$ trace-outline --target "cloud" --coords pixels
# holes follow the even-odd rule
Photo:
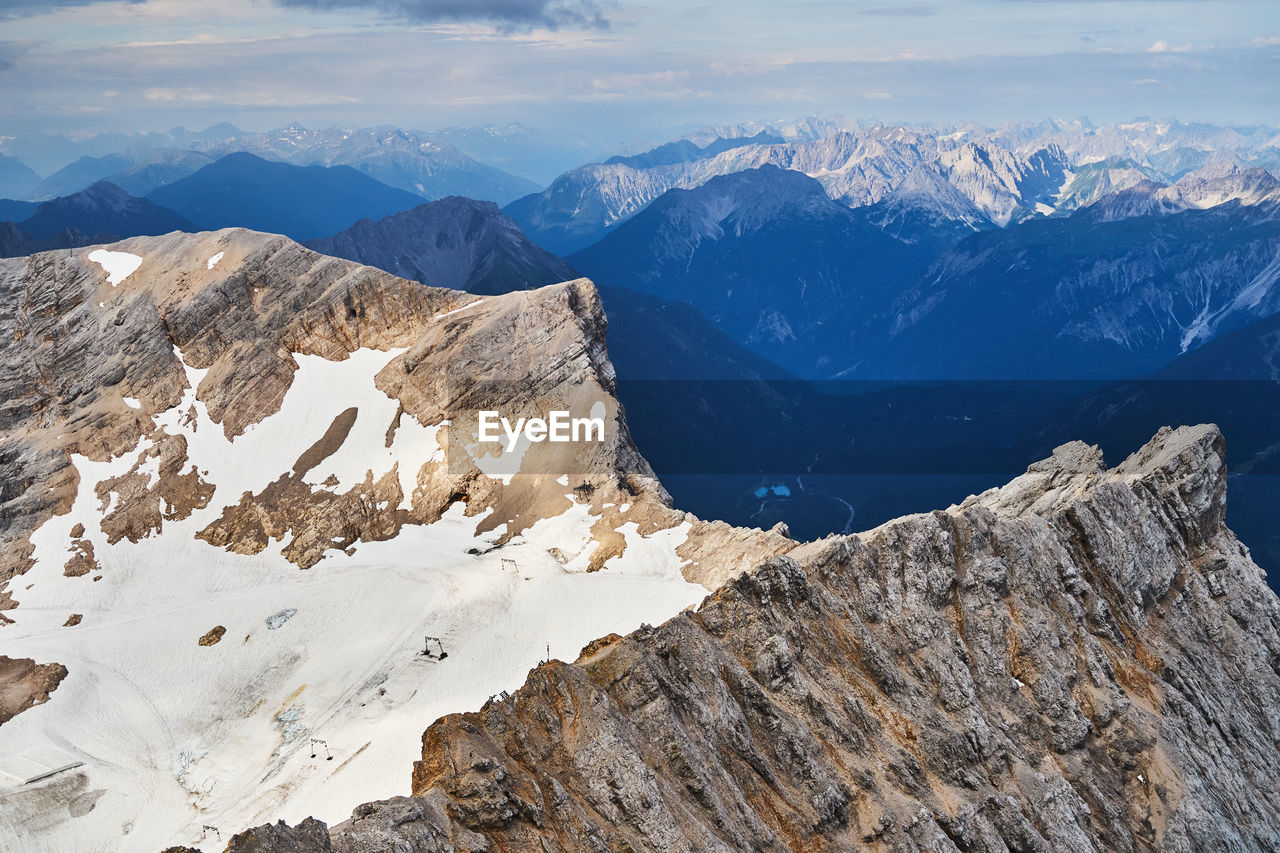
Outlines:
[[[44,14],[62,8],[84,6],[99,2],[104,2],[104,0],[0,0],[0,19]],[[133,4],[145,2],[145,0],[124,0]]]
[[[1129,81],[1133,85],[1158,85],[1161,81],[1155,78],[1144,78],[1136,79]]]
[[[934,7],[921,5],[911,6],[879,7],[868,8],[860,10],[860,14],[869,16],[888,17],[923,17],[935,15],[937,11]]]
[[[12,69],[16,60],[30,49],[31,44],[26,42],[8,41],[0,41],[0,72],[4,72]]]
[[[1154,53],[1187,52],[1191,50],[1191,44],[1181,45],[1169,45],[1166,41],[1160,40],[1152,44],[1147,50],[1147,52]]]
[[[281,6],[319,10],[365,9],[377,12],[389,17],[425,22],[442,21],[480,21],[493,24],[504,30],[526,30],[534,28],[557,29],[563,28],[604,30],[611,26],[604,14],[600,0],[275,0]]]

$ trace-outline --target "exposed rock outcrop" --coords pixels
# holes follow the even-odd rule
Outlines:
[[[58,663],[40,664],[29,658],[11,658],[0,654],[0,725],[22,712],[47,701],[52,693],[67,675],[67,668]]]
[[[1225,522],[1224,440],[1213,426],[1165,430],[1116,468],[1106,469],[1096,448],[1069,443],[1009,484],[939,512],[901,518],[866,533],[811,542],[733,579],[693,611],[626,637],[608,636],[588,646],[574,664],[552,662],[534,669],[522,690],[475,713],[446,716],[427,729],[410,796],[364,805],[328,834],[331,851],[656,850],[1273,850],[1280,844],[1280,717],[1280,603]],[[231,842],[236,851],[292,851],[315,827],[257,829]]]
[[[643,535],[684,522],[629,437],[605,346],[605,316],[595,287],[585,279],[490,298],[426,286],[305,249],[283,237],[231,229],[207,234],[136,238],[113,245],[105,257],[133,258],[136,265],[120,277],[101,266],[101,248],[54,252],[0,262],[0,416],[0,586],[32,565],[31,533],[50,517],[69,512],[79,486],[73,453],[96,463],[125,456],[132,467],[90,485],[102,508],[93,522],[111,544],[148,538],[199,510],[217,511],[197,536],[236,553],[259,553],[274,539],[285,539],[284,557],[306,569],[332,550],[394,537],[403,525],[431,523],[456,501],[466,501],[468,514],[488,513],[478,533],[502,528],[502,542],[582,501],[598,516],[589,563],[595,569],[624,550],[622,506]],[[195,463],[190,446],[202,416],[232,441],[280,410],[304,355],[340,362],[364,348],[391,351],[374,384],[400,406],[395,417],[378,424],[378,446],[363,452],[381,454],[407,424],[438,432],[441,454],[370,471],[363,483],[307,482],[303,476],[342,447],[354,421],[304,425],[318,440],[300,459],[246,459],[246,466],[279,465],[278,476],[263,488],[242,492],[222,487]],[[476,445],[478,410],[498,410],[513,420],[559,409],[601,417],[606,425],[602,442],[536,443],[516,455],[513,470],[495,475],[488,463],[503,454],[492,445]],[[736,553],[685,554],[714,585],[744,563],[740,555],[766,556],[794,547],[786,538],[754,532]],[[65,574],[76,577],[98,572],[100,555],[87,540],[73,536],[66,541]],[[186,430],[160,426],[160,416],[180,419]],[[176,409],[194,381],[199,385],[180,413]]]

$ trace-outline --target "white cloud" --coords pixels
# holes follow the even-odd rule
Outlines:
[[[1167,41],[1159,40],[1152,44],[1147,50],[1147,52],[1154,53],[1187,52],[1192,49],[1190,44],[1178,45],[1170,45]]]

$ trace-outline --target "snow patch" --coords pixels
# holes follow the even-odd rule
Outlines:
[[[213,270],[221,259],[224,257],[224,252],[218,252],[209,258],[207,262],[207,270]]]
[[[435,315],[435,319],[444,318],[481,304],[486,300],[483,299],[478,299],[474,301],[455,309]]]
[[[114,288],[139,268],[142,262],[142,257],[126,252],[115,252],[102,249],[96,249],[88,255],[88,260],[99,264],[108,275],[108,281]]]

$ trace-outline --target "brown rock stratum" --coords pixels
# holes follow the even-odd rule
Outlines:
[[[621,504],[645,534],[683,522],[627,432],[605,344],[605,317],[595,287],[585,278],[532,291],[485,297],[418,284],[354,263],[317,254],[280,236],[230,229],[206,234],[132,238],[108,248],[141,257],[139,268],[113,287],[89,247],[0,261],[0,519],[0,610],[20,605],[21,593],[6,584],[31,566],[30,535],[49,517],[69,511],[79,482],[72,453],[100,462],[133,451],[144,437],[150,442],[127,473],[92,485],[105,510],[100,524],[110,543],[162,534],[165,524],[212,505],[222,512],[197,535],[211,544],[241,553],[259,553],[272,538],[286,540],[284,555],[303,569],[316,565],[327,551],[394,537],[404,524],[429,524],[460,499],[472,516],[493,509],[479,525],[481,534],[505,524],[502,541],[573,505],[559,479],[570,472],[574,493],[598,514],[592,568],[623,551]],[[402,495],[399,478],[388,474],[343,491],[303,483],[303,473],[341,446],[351,422],[313,425],[319,442],[300,459],[280,460],[279,478],[257,494],[223,494],[190,463],[184,436],[164,433],[150,417],[178,405],[188,382],[183,364],[208,371],[195,394],[229,438],[278,411],[297,370],[296,353],[338,360],[365,348],[405,350],[376,376],[377,386],[400,404],[400,415],[386,426],[388,446],[403,417],[427,426],[449,423],[441,434],[447,458],[421,466],[412,496]],[[520,473],[508,481],[484,475],[474,458],[475,410],[493,407],[514,418],[568,407],[583,415],[592,403],[601,403],[607,424],[605,442],[533,445],[525,454]],[[725,550],[694,534],[681,551],[708,589],[751,562],[795,546],[783,537],[758,531],[738,536],[739,548]],[[72,537],[67,543],[64,573],[75,578],[99,571],[92,544]]]
[[[1106,469],[1096,448],[1069,443],[1007,485],[943,511],[901,518],[866,533],[811,542],[729,581],[695,610],[626,637],[608,636],[586,647],[576,662],[541,665],[512,698],[438,720],[427,729],[409,796],[363,805],[325,836],[316,827],[263,826],[236,837],[227,849],[238,851],[658,851],[819,850],[968,851],[1276,850],[1280,840],[1280,602],[1224,520],[1226,489],[1222,436],[1210,425],[1162,432],[1118,467]]]

